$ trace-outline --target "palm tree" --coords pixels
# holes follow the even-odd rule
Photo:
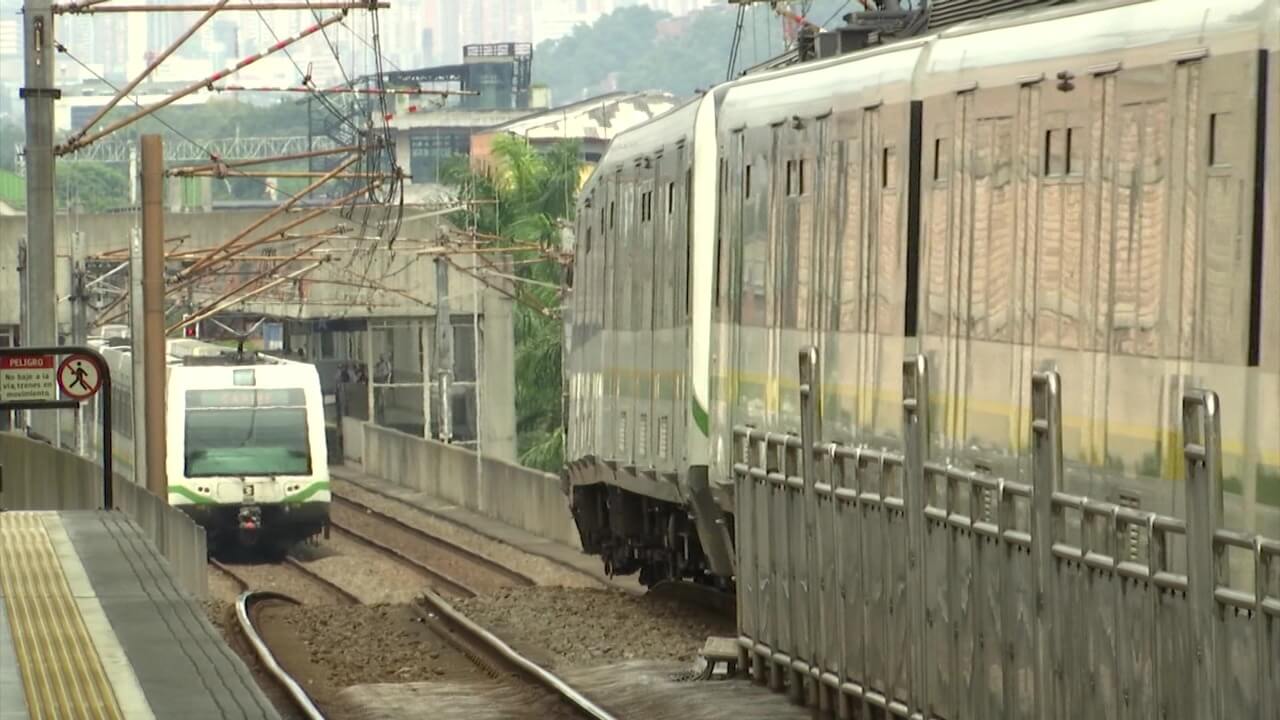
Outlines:
[[[563,462],[562,389],[561,359],[562,329],[559,317],[563,272],[559,250],[561,231],[571,219],[581,172],[578,143],[563,142],[542,153],[534,149],[522,138],[505,134],[493,140],[491,162],[482,172],[474,169],[462,158],[444,170],[444,178],[474,202],[469,210],[455,214],[451,219],[456,226],[495,238],[498,246],[526,248],[510,253],[518,280],[512,291],[517,301],[514,316],[516,351],[515,355],[516,407],[518,444],[521,464],[549,471],[558,471]]]

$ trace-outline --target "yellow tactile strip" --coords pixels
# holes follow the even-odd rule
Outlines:
[[[29,714],[33,719],[104,720],[125,720],[78,607],[73,597],[40,513],[0,512],[0,588],[4,593],[13,640],[22,674]]]

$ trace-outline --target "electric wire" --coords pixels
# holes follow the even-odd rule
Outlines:
[[[105,85],[118,93],[120,88],[95,70],[73,53],[61,43],[55,40],[54,45],[56,51],[62,54]],[[179,137],[201,150],[213,160],[217,161],[217,155],[203,143],[191,137],[163,118],[160,113],[154,113],[150,117]],[[239,179],[252,181],[294,199],[300,197],[280,188],[266,178],[241,175],[235,167],[227,168],[227,173],[239,176]],[[144,108],[136,95],[126,94],[124,98],[140,109]],[[324,208],[325,212],[334,214],[343,219],[349,219],[348,216],[333,208]],[[234,254],[223,260],[234,260]]]

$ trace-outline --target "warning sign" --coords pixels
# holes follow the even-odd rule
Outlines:
[[[88,356],[76,354],[67,356],[59,366],[57,374],[57,382],[62,391],[68,396],[77,400],[85,400],[97,392],[101,384],[101,377],[95,363]]]
[[[0,403],[19,403],[56,401],[58,388],[55,371],[54,355],[15,355],[0,358]]]

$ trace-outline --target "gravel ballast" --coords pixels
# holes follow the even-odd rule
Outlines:
[[[325,673],[324,684],[333,689],[359,684],[446,680],[456,682],[487,682],[491,681],[472,662],[429,629],[411,608],[403,605],[343,606],[304,606],[273,609],[269,617],[272,622],[283,622],[290,626],[308,655],[310,663]]]
[[[735,635],[734,621],[670,599],[633,595],[615,590],[583,588],[520,588],[501,591],[492,595],[454,601],[454,606],[471,619],[520,647],[536,648],[551,653],[556,667],[576,667],[636,659],[680,661],[692,661],[710,635]]]

